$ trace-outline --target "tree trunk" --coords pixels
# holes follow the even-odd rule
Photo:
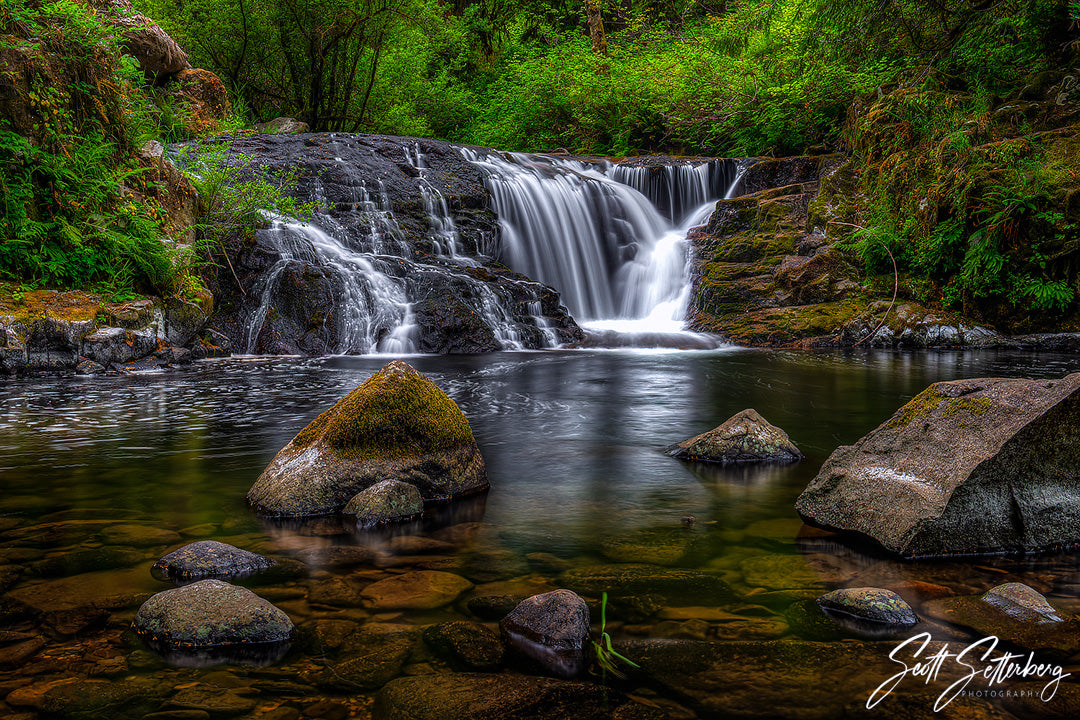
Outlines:
[[[601,12],[601,0],[585,0],[585,5],[588,21],[588,26],[593,52],[607,56],[607,44]]]

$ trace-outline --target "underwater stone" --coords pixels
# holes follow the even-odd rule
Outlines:
[[[799,498],[795,507],[807,524],[870,538],[891,552],[907,557],[1037,551],[1080,542],[1080,490],[1074,470],[1080,465],[1080,373],[1056,380],[984,378],[935,383],[854,445],[837,448]]]
[[[261,643],[277,643],[289,641],[293,631],[293,623],[285,613],[251,591],[219,580],[210,579],[155,594],[138,609],[133,625],[135,632],[151,645],[164,648],[200,648]]]
[[[185,580],[230,576],[246,576],[273,566],[273,561],[263,556],[218,541],[198,541],[187,545],[163,557],[151,567],[151,572],[154,576],[162,579]]]
[[[302,430],[272,461],[248,492],[247,499],[263,513],[273,516],[310,516],[338,512],[359,492],[385,479],[395,479],[415,485],[423,498],[445,500],[479,492],[489,488],[485,466],[465,415],[445,393],[407,363],[393,360]]]
[[[801,460],[803,455],[783,430],[770,424],[753,408],[739,412],[712,430],[666,448],[666,454],[684,460],[730,463],[755,462],[772,462],[787,463]]]
[[[419,516],[423,510],[423,500],[418,489],[414,485],[396,480],[385,480],[363,490],[351,498],[343,510],[344,514],[356,516],[357,525],[368,526],[407,520]]]
[[[499,623],[504,641],[510,649],[538,663],[548,671],[560,677],[572,677],[581,673],[587,665],[585,649],[589,635],[590,619],[588,606],[580,596],[566,588],[526,598]]]

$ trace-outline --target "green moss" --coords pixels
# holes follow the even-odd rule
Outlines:
[[[475,442],[467,420],[454,401],[423,375],[404,362],[393,361],[372,376],[303,429],[292,442],[300,449],[321,439],[344,459],[361,459],[375,457],[386,459],[405,457],[447,450]]]
[[[944,413],[946,418],[954,417],[963,412],[973,416],[979,417],[985,415],[989,410],[991,406],[991,399],[985,398],[952,398],[948,400]]]
[[[905,427],[915,420],[929,416],[941,403],[946,397],[938,388],[936,383],[922,392],[901,408],[897,412],[889,422],[886,427],[890,428]]]

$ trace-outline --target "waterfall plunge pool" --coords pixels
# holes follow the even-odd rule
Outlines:
[[[598,623],[600,591],[610,592],[607,629],[619,644],[663,640],[664,660],[606,683],[655,717],[832,717],[862,713],[868,691],[900,669],[887,656],[897,642],[834,636],[805,617],[805,602],[836,587],[907,583],[928,598],[942,589],[968,596],[1008,581],[1026,582],[1070,615],[1080,611],[1077,555],[903,563],[801,528],[792,503],[832,450],[859,438],[932,381],[979,376],[1058,377],[1080,369],[1080,357],[1012,352],[812,353],[738,349],[699,352],[561,351],[410,358],[410,362],[448,392],[467,414],[488,467],[492,490],[482,498],[436,511],[430,521],[383,534],[360,534],[332,521],[276,523],[258,519],[243,502],[247,489],[276,452],[303,426],[386,362],[387,357],[241,358],[204,362],[179,372],[94,378],[11,379],[0,385],[0,581],[4,636],[0,645],[2,714],[84,713],[85,717],[138,717],[160,710],[203,710],[211,716],[283,717],[398,717],[392,696],[374,699],[394,677],[437,678],[468,669],[422,640],[422,629],[451,620],[473,620],[497,627],[480,609],[575,582],[592,604],[593,621]],[[176,667],[151,654],[127,628],[142,599],[169,586],[150,577],[149,566],[164,553],[196,539],[216,539],[276,558],[280,570],[239,581],[288,612],[299,633],[286,655],[268,666]],[[807,456],[799,465],[725,468],[681,463],[662,454],[663,447],[709,429],[748,406],[786,431]],[[381,607],[363,592],[376,580],[423,570],[453,573],[473,584],[459,596],[425,609]],[[998,689],[1037,690],[1035,697],[959,698],[949,705],[953,717],[1029,718],[1056,712],[1078,696],[1070,677],[1049,704],[1036,697],[1043,684],[1020,680]],[[876,709],[929,718],[946,683],[924,684],[921,680],[904,682]],[[674,570],[719,577],[732,591],[723,597],[701,597],[664,579]],[[967,630],[934,620],[923,625],[935,638],[962,646],[974,636]],[[413,694],[431,718],[450,700],[420,682]],[[368,645],[365,627],[395,627],[395,641]],[[482,671],[510,684],[520,670],[503,664]],[[481,677],[460,675],[464,688]]]

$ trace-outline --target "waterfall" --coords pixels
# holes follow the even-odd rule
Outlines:
[[[626,166],[607,163],[594,164],[535,155],[482,153],[462,147],[465,157],[484,169],[502,233],[499,258],[511,268],[556,287],[570,311],[583,327],[606,331],[675,333],[682,330],[690,300],[691,284],[687,238],[689,230],[706,222],[717,200],[733,191],[739,175],[737,162],[726,160],[663,166]]]

